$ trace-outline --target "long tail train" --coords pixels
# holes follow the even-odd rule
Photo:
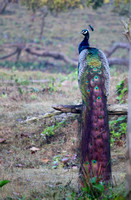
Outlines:
[[[106,181],[110,179],[111,170],[110,155],[110,142],[109,129],[108,120],[107,107],[106,103],[108,90],[107,69],[105,69],[106,64],[107,64],[103,53],[99,50],[94,48],[89,48],[82,51],[80,54],[79,58],[78,77],[80,88],[82,94],[83,106],[82,114],[81,131],[81,171],[82,175],[84,176],[83,170],[88,169],[88,171],[90,178],[94,176],[101,176],[102,180],[106,180]]]

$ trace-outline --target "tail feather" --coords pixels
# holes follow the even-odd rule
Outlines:
[[[110,179],[111,166],[110,163],[110,145],[108,118],[106,101],[107,101],[105,84],[105,77],[104,68],[102,63],[99,57],[99,54],[97,48],[93,51],[88,50],[88,53],[86,59],[87,64],[84,68],[79,79],[80,87],[82,95],[83,102],[82,119],[82,127],[81,158],[82,165],[88,165],[90,176],[92,176],[92,174],[96,173],[96,175],[101,174],[104,180],[106,179],[106,180]]]

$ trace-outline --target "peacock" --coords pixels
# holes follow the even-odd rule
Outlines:
[[[79,53],[78,74],[78,81],[80,89],[82,96],[82,105],[81,128],[81,140],[80,144],[81,162],[81,169],[80,167],[81,175],[81,182],[82,184],[82,179],[85,175],[85,170],[88,170],[88,177],[100,176],[103,181],[108,181],[111,177],[111,169],[110,146],[110,140],[108,119],[107,106],[107,97],[109,93],[110,73],[109,65],[106,57],[104,53],[100,50],[96,48],[90,47],[89,42],[89,29],[85,29],[80,32],[83,34],[84,38],[80,44],[78,49]],[[90,30],[94,31],[93,27],[89,24]]]

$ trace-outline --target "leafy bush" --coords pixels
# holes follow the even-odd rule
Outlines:
[[[55,131],[62,127],[62,125],[66,124],[65,123],[65,119],[64,121],[62,121],[58,123],[56,121],[56,124],[51,126],[46,127],[45,129],[41,134],[41,135],[50,136],[54,136],[55,135]]]
[[[125,116],[120,116],[122,117],[118,117],[117,119],[109,121],[110,130],[111,136],[111,144],[112,144],[117,140],[121,139],[122,136],[126,135],[127,129],[127,117]]]

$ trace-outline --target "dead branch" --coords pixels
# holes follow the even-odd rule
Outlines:
[[[128,43],[123,43],[119,42],[121,43],[117,43],[112,46],[109,50],[110,51],[107,51],[106,55],[108,59],[117,49],[122,48],[127,49],[129,51],[130,48]]]
[[[43,50],[44,51],[38,50],[35,49],[37,48],[26,48],[25,51],[30,54],[37,56],[44,57],[51,57],[57,60],[61,60],[68,64],[72,64],[71,65],[76,67],[78,63],[76,62],[78,61],[74,61],[70,59],[65,55],[62,53],[55,52]]]
[[[18,53],[18,52],[17,48],[15,51],[5,56],[1,57],[0,56],[0,60],[6,59],[13,56],[14,55]]]
[[[3,13],[5,10],[9,2],[9,0],[2,0],[2,2],[0,2],[0,14],[4,14]]]
[[[110,66],[115,65],[119,65],[128,66],[129,64],[129,60],[125,58],[108,58],[108,61]]]
[[[80,114],[82,110],[82,104],[78,105],[56,105],[52,106],[53,109],[66,113],[73,113]]]
[[[57,105],[53,106],[53,109],[57,110],[61,112],[68,113],[73,113],[80,114],[82,111],[82,104],[78,105]],[[116,104],[112,105],[108,104],[108,114],[111,115],[127,115],[128,105],[126,104],[120,104],[122,105]]]
[[[23,44],[8,44],[0,46],[1,49],[6,48],[11,48],[16,47],[16,50],[8,55],[1,57],[0,56],[0,60],[8,58],[16,54],[17,54],[16,60],[17,62],[19,58],[22,51],[24,51],[29,54],[40,57],[49,57],[53,58],[57,60],[60,60],[64,62],[69,65],[76,67],[77,67],[78,63],[78,62],[69,58],[63,53],[56,52],[50,51],[48,51],[39,47],[35,46],[31,45],[33,44],[28,44],[28,45],[21,43]],[[108,61],[110,66],[115,65],[121,65],[128,66],[129,62],[128,59],[124,58],[108,58]],[[109,57],[119,48],[124,48],[128,50],[129,50],[129,45],[125,43],[118,43],[111,47],[111,48],[106,54],[107,57]]]
[[[8,44],[7,46],[7,44],[3,46],[2,44],[0,47],[0,49],[6,48],[10,48],[15,47],[16,48],[15,51],[5,56],[1,57],[0,56],[0,60],[6,59],[10,57],[11,57],[16,54],[17,56],[16,57],[16,61],[18,61],[21,53],[24,48],[25,48],[25,44],[24,43],[21,43],[17,44]]]

